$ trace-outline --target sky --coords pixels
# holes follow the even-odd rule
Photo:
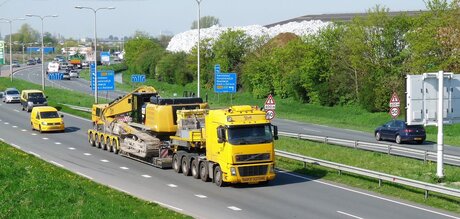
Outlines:
[[[146,32],[153,36],[157,36],[161,34],[176,34],[189,30],[192,23],[198,16],[198,5],[196,0],[0,0],[0,18],[12,19],[17,18],[26,18],[26,21],[13,21],[13,33],[24,23],[28,23],[36,30],[41,31],[41,19],[34,17],[26,17],[26,14],[47,15],[58,15],[58,18],[45,18],[44,23],[44,31],[57,35],[61,35],[67,38],[71,37],[75,39],[94,36],[94,14],[91,10],[75,9],[75,6],[85,6],[94,8],[103,7],[115,7],[115,10],[101,10],[97,12],[97,36],[104,38],[110,35],[121,37],[133,35],[136,30]],[[201,16],[213,16],[219,18],[221,25],[228,26],[265,25],[305,15],[332,13],[338,13],[365,12],[376,5],[388,7],[392,11],[422,10],[426,8],[423,0],[284,0],[201,0],[200,6],[201,10]],[[9,34],[9,24],[0,22],[0,32],[2,36]]]

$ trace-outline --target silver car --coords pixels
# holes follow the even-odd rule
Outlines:
[[[4,93],[3,98],[3,102],[8,103],[12,103],[14,102],[19,103],[20,101],[20,93],[17,89],[13,88],[8,88],[2,93]]]
[[[69,74],[70,76],[70,78],[79,78],[79,72],[76,70],[70,70]]]

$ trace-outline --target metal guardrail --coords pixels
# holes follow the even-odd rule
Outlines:
[[[389,144],[373,143],[354,140],[348,140],[328,137],[309,135],[303,134],[299,134],[284,132],[279,132],[280,136],[290,137],[300,139],[326,143],[328,144],[332,144],[370,151],[386,153],[390,155],[395,155],[423,160],[426,162],[427,160],[436,162],[436,152],[429,151],[425,150],[421,150],[397,146]],[[460,156],[453,155],[449,154],[444,154],[444,163],[456,166],[460,166]]]
[[[417,188],[425,191],[425,198],[428,198],[428,192],[430,191],[452,196],[456,197],[460,197],[460,190],[456,189],[414,180],[401,177],[378,172],[355,167],[323,160],[296,154],[278,150],[274,150],[277,157],[278,156],[303,162],[304,164],[308,163],[326,167],[329,168],[338,170],[340,175],[342,171],[372,178],[378,179],[380,187],[383,181],[394,183]]]

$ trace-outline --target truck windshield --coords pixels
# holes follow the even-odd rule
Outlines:
[[[41,93],[30,93],[29,96],[29,98],[43,98],[43,94]]]
[[[42,112],[41,111],[40,116],[42,119],[55,118],[59,118],[59,116],[57,112],[51,111],[49,112]]]
[[[265,124],[261,125],[239,126],[233,126],[228,128],[228,142],[234,145],[257,144],[264,143],[268,143],[272,142],[273,138],[270,124]]]

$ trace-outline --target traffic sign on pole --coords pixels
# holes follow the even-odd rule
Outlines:
[[[267,120],[271,120],[274,119],[275,115],[275,111],[273,110],[266,110],[266,118]]]
[[[271,94],[270,93],[266,100],[264,105],[264,109],[267,110],[275,110],[276,106],[276,104]]]
[[[131,82],[136,83],[144,83],[146,78],[145,75],[135,74],[137,75],[132,75],[131,78]]]
[[[396,119],[400,114],[400,111],[399,107],[391,107],[390,110],[390,115],[394,118],[392,119]]]
[[[390,107],[400,107],[400,100],[396,92],[395,91],[392,95],[391,99],[390,100]]]
[[[215,75],[216,74],[217,74],[221,73],[220,68],[220,64],[216,64],[214,68]]]

